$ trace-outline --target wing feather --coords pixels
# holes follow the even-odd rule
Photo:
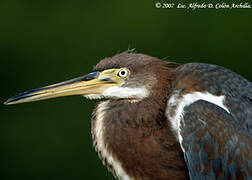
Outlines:
[[[234,121],[232,115],[219,106],[203,100],[199,100],[184,108],[184,111],[181,124],[180,134],[182,138],[181,145],[184,150],[184,156],[189,172],[191,179],[250,179],[252,178],[252,146],[251,139],[244,133],[238,131],[233,123]]]

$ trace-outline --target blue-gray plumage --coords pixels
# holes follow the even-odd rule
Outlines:
[[[200,100],[185,108],[184,121],[185,125],[181,133],[183,137],[182,145],[185,150],[184,155],[190,174],[191,179],[240,179],[238,178],[247,179],[251,179],[251,175],[250,175],[252,159],[251,158],[251,147],[249,144],[249,137],[245,136],[248,134],[239,133],[239,129],[234,122],[233,116],[214,104]]]
[[[252,84],[241,76],[225,68],[213,65],[196,63],[192,63],[181,66],[177,70],[178,75],[174,83],[174,92],[179,92],[178,96],[182,96],[193,91],[202,92],[208,92],[217,97],[221,96],[225,97],[223,104],[229,110],[227,111],[214,103],[208,102],[211,100],[199,100],[190,104],[183,109],[183,116],[181,122],[181,145],[184,150],[184,156],[189,172],[191,179],[252,179]],[[172,108],[176,109],[176,106]]]

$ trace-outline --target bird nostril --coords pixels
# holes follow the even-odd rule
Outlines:
[[[112,82],[114,81],[110,78],[104,78],[100,80],[103,81],[108,81]]]

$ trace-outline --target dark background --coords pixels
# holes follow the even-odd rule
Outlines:
[[[24,91],[69,79],[91,72],[94,65],[101,59],[132,48],[139,52],[181,63],[194,62],[203,62],[217,64],[229,68],[250,80],[252,76],[251,66],[252,52],[252,13],[252,9],[217,10],[213,9],[209,10],[159,9],[155,8],[155,1],[120,1],[116,0],[106,1],[53,1],[1,0],[0,5],[0,61],[1,95],[0,100],[1,104],[9,97]],[[110,179],[114,178],[101,163],[92,145],[90,126],[90,119],[95,102],[76,96],[10,106],[0,105],[0,179]]]

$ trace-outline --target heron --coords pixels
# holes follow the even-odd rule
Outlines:
[[[98,99],[92,118],[92,134],[93,144],[100,158],[117,179],[124,180],[139,180],[194,179],[198,180],[205,179],[252,179],[252,83],[231,70],[220,66],[202,63],[192,63],[182,64],[164,61],[148,55],[132,52],[123,52],[112,57],[103,59],[96,65],[91,73],[68,81],[28,91],[14,96],[6,101],[6,105],[29,102],[64,96],[81,95],[89,99]]]

